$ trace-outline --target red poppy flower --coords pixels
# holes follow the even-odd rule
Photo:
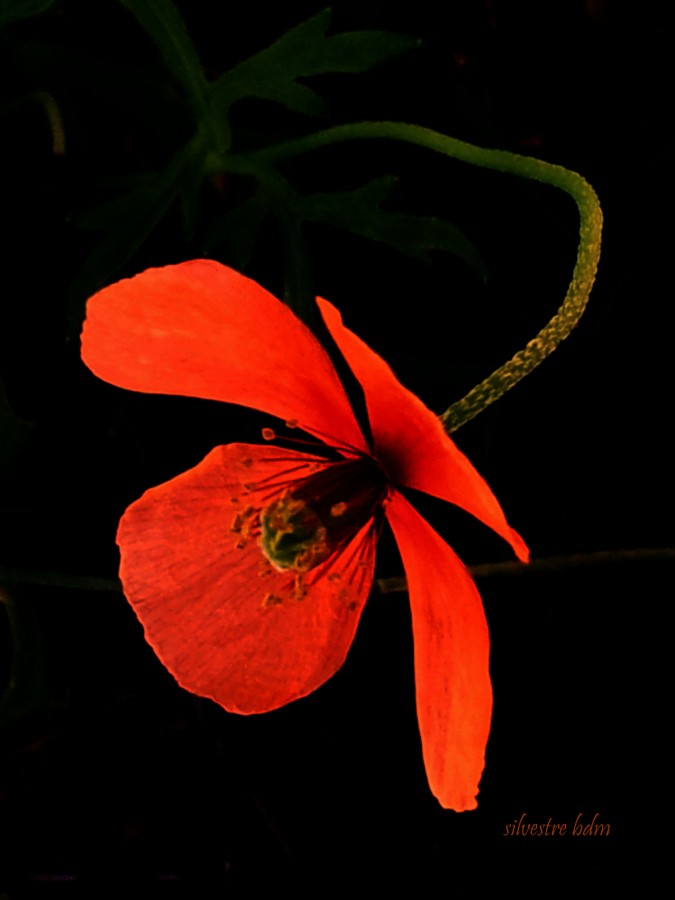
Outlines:
[[[246,405],[277,417],[321,439],[331,451],[310,454],[270,445],[231,444],[214,448],[197,467],[147,492],[124,513],[118,532],[123,587],[157,655],[182,686],[237,713],[262,713],[309,694],[341,668],[373,581],[375,546],[383,515],[393,529],[407,576],[413,623],[417,707],[425,764],[431,789],[443,806],[460,811],[475,808],[490,721],[492,698],[488,667],[489,638],[480,596],[463,563],[398,490],[403,485],[445,499],[468,511],[508,541],[523,561],[528,548],[508,524],[490,488],[445,433],[438,418],[400,384],[386,363],[343,325],[338,311],[327,301],[319,301],[324,321],[364,391],[372,432],[372,447],[366,442],[328,354],[289,309],[253,281],[213,261],[198,260],[146,272],[103,289],[89,301],[82,342],[84,363],[100,378],[129,390],[191,396]]]

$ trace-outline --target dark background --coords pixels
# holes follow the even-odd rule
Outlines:
[[[64,2],[46,14],[5,28],[2,71],[3,295],[0,304],[0,369],[13,410],[35,426],[28,442],[0,483],[0,561],[17,604],[30,611],[37,635],[30,651],[49,688],[40,703],[3,725],[0,752],[0,889],[10,898],[33,892],[88,896],[143,886],[147,893],[229,896],[271,883],[315,892],[364,882],[381,887],[411,879],[420,896],[476,896],[497,882],[528,895],[563,888],[594,897],[633,874],[648,880],[657,863],[653,842],[663,828],[665,626],[672,561],[631,561],[619,551],[672,545],[670,328],[672,169],[672,65],[661,9],[627,2],[416,2],[395,10],[385,2],[334,2],[333,31],[375,28],[416,35],[423,44],[363,75],[328,76],[312,82],[329,104],[329,124],[360,119],[411,121],[480,144],[534,155],[581,172],[597,189],[606,217],[603,258],[588,311],[576,332],[540,369],[456,436],[538,558],[615,550],[611,561],[523,574],[496,574],[479,581],[491,629],[495,714],[477,812],[460,814],[441,810],[426,785],[415,719],[411,629],[405,593],[371,597],[347,664],[321,691],[280,711],[259,717],[237,717],[178,688],[143,641],[141,628],[120,593],[32,583],[22,570],[115,578],[115,527],[124,508],[144,490],[196,464],[216,443],[258,439],[264,416],[199,400],[133,395],[99,382],[83,367],[66,327],[68,287],[97,239],[70,218],[105,195],[106,179],[162,165],[172,130],[180,140],[182,122],[154,124],[172,84],[152,44],[132,17],[115,2]],[[553,190],[391,144],[363,145],[303,157],[296,179],[317,190],[353,187],[378,174],[400,174],[396,205],[453,220],[478,247],[488,270],[487,285],[446,253],[427,266],[324,226],[307,231],[317,291],[337,303],[349,324],[392,364],[403,382],[439,413],[530,339],[560,305],[574,261],[576,218],[573,202]],[[249,3],[177,3],[210,75],[224,71],[322,8],[321,3]],[[418,505],[468,564],[508,560],[508,552],[492,534],[440,503],[421,498]],[[201,255],[199,236],[187,244],[174,210],[118,276]],[[241,134],[261,129],[282,137],[302,133],[312,122],[252,100],[234,111]],[[506,837],[504,828],[525,813],[530,821],[610,823],[609,838]],[[36,89],[51,91],[62,111],[67,152],[55,157],[44,115],[16,100]],[[277,293],[282,283],[278,247],[270,232],[247,271]],[[93,73],[92,58],[111,74],[122,60],[145,72],[153,88],[137,97]],[[377,569],[382,578],[402,573],[392,541],[385,538]],[[3,619],[1,676],[9,678],[10,637]],[[40,40],[40,63],[20,48]],[[215,199],[204,193],[204,216]]]

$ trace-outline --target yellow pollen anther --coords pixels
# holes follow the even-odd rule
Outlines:
[[[276,438],[276,434],[272,428],[266,427],[262,429],[262,436],[265,441],[272,441]]]
[[[330,513],[332,517],[338,517],[344,514],[348,507],[346,502],[342,501],[335,504],[331,507]]]
[[[290,419],[285,421],[285,423],[288,428],[293,429],[298,427],[298,423],[297,419]]]

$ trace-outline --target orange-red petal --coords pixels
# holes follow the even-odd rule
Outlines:
[[[364,441],[343,388],[326,353],[308,329],[284,305],[254,281],[212,260],[197,260],[146,271],[105,288],[89,300],[82,338],[82,357],[87,366],[102,379],[129,390],[190,396],[246,405],[286,420],[296,420],[301,427],[365,450]]]
[[[489,673],[489,636],[481,599],[469,573],[453,551],[401,495],[396,492],[386,510],[400,550],[408,582],[413,628],[417,710],[425,765],[430,787],[442,806],[459,811],[474,810],[490,726],[492,695]]]
[[[312,457],[275,447],[234,444],[215,448],[199,465],[168,482],[148,491],[123,514],[118,533],[121,558],[120,574],[126,596],[134,608],[157,655],[182,686],[192,692],[213,699],[228,710],[241,713],[258,713],[277,708],[316,689],[340,668],[350,646],[373,579],[375,533],[366,525],[338,557],[306,574],[299,582],[292,573],[278,571],[265,561],[255,536],[247,534],[248,525],[258,522],[254,510],[268,502],[280,483],[308,475]]]
[[[509,542],[517,556],[525,562],[529,557],[527,546],[515,530],[510,527],[496,498],[483,478],[445,432],[439,418],[432,412],[411,392],[402,386],[386,362],[343,324],[339,311],[326,300],[318,300],[325,321],[341,351],[364,389],[374,441],[374,453],[385,466],[390,477],[395,483],[420,490],[455,504],[473,515]]]

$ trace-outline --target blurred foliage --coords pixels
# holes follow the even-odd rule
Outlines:
[[[7,24],[42,13],[54,5],[55,0],[0,0],[0,27]]]
[[[203,234],[202,251],[240,268],[249,262],[263,224],[271,217],[282,230],[281,241],[289,247],[285,262],[286,300],[305,319],[312,317],[313,301],[312,285],[295,270],[309,267],[301,230],[304,222],[324,222],[393,246],[404,253],[426,259],[431,249],[443,249],[459,257],[483,277],[484,271],[478,252],[457,228],[436,219],[380,210],[391,182],[380,182],[326,196],[305,197],[277,168],[256,158],[255,151],[275,143],[274,135],[257,132],[254,150],[244,150],[230,113],[234,104],[244,100],[269,101],[305,117],[326,116],[327,108],[319,93],[299,79],[338,73],[360,73],[417,45],[415,39],[372,30],[328,36],[331,14],[327,9],[287,32],[276,43],[209,81],[188,33],[171,0],[121,0],[154,41],[182,96],[176,100],[186,105],[193,131],[183,144],[173,148],[168,163],[155,172],[139,174],[131,189],[99,207],[76,214],[72,221],[104,235],[76,276],[71,289],[70,321],[72,334],[78,330],[86,297],[112,279],[137,251],[176,203],[181,207],[186,240]],[[211,183],[219,194],[223,210],[211,213],[210,220],[200,218],[202,190]],[[239,177],[256,185],[242,202],[237,202]]]

